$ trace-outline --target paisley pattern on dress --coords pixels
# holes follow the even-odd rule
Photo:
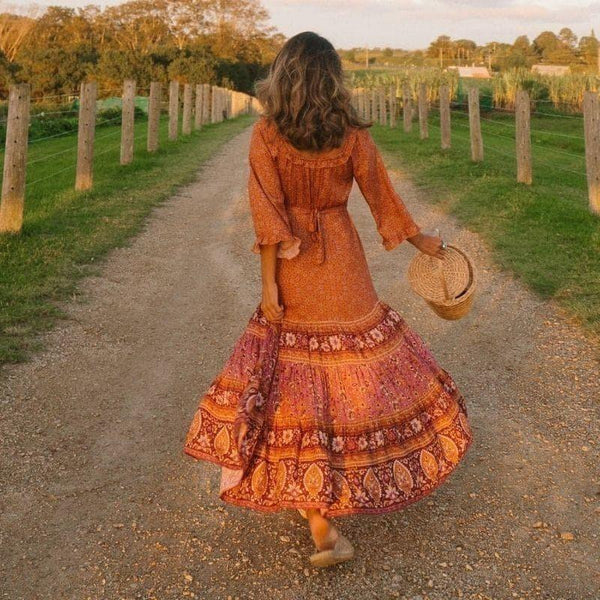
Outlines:
[[[275,328],[257,307],[221,373],[201,398],[187,434],[184,449],[187,454],[219,464],[229,473],[228,486],[219,493],[224,501],[264,511],[275,511],[285,508],[316,507],[329,516],[363,513],[378,514],[398,509],[427,495],[442,483],[462,459],[472,440],[465,403],[451,376],[437,364],[430,351],[397,311],[381,301],[363,318],[336,326],[330,323],[308,328],[284,321]],[[326,349],[310,347],[310,339],[321,340],[333,337],[336,341]],[[358,350],[357,341],[370,337],[373,343]],[[329,360],[322,363],[314,356],[325,353]],[[239,473],[233,482],[229,479],[232,472]],[[360,361],[348,360],[359,353]]]

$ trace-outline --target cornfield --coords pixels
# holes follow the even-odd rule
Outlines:
[[[583,108],[583,98],[586,90],[600,91],[600,76],[594,74],[578,73],[557,76],[541,75],[525,69],[514,69],[506,72],[495,74],[491,80],[477,80],[476,85],[480,88],[482,96],[482,108],[487,109],[499,108],[514,109],[517,91],[522,88],[528,91],[533,105],[539,104],[566,113],[581,112]],[[381,86],[396,85],[400,97],[403,86],[407,82],[416,100],[419,86],[422,82],[427,85],[429,101],[433,103],[438,100],[440,84],[449,84],[451,98],[461,101],[465,93],[464,88],[476,80],[459,80],[458,75],[455,71],[444,71],[434,68],[408,68],[392,72],[356,71],[349,73],[348,78],[351,86],[357,88],[371,88]]]
[[[414,100],[416,100],[420,84],[425,83],[427,87],[429,101],[433,103],[439,99],[439,89],[442,84],[448,84],[450,88],[450,96],[454,97],[458,89],[458,78],[457,73],[450,71],[444,71],[435,68],[399,69],[391,73],[364,71],[355,71],[349,74],[349,85],[354,88],[370,88],[382,86],[396,86],[398,97],[402,95],[403,85],[408,84]]]

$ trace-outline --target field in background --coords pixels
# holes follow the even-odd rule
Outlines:
[[[418,122],[408,134],[401,127],[393,128],[377,125],[372,128],[373,136],[386,154],[390,166],[406,168],[416,184],[426,191],[425,197],[443,206],[469,228],[481,234],[490,245],[499,264],[513,272],[544,298],[552,298],[569,311],[588,331],[600,336],[600,221],[588,209],[581,118],[532,115],[532,130],[534,185],[526,186],[517,182],[513,115],[491,113],[485,114],[481,124],[484,139],[485,159],[482,163],[472,163],[470,155],[468,116],[452,111],[452,148],[443,152],[440,148],[439,116],[434,113],[430,116],[430,138],[419,140]]]
[[[456,71],[437,68],[394,67],[387,69],[358,69],[348,72],[346,76],[349,85],[354,88],[375,88],[381,86],[395,86],[400,97],[403,86],[407,84],[411,88],[415,101],[419,85],[423,83],[427,85],[430,101],[437,101],[437,91],[442,83],[450,86],[451,100],[462,101],[468,92],[468,88],[474,86],[479,87],[482,97],[482,108],[493,108],[514,109],[517,90],[521,89],[527,91],[533,106],[565,113],[581,113],[583,108],[583,100],[586,90],[596,91],[600,90],[600,75],[593,73],[574,73],[558,76],[543,75],[521,68],[493,74],[490,79],[470,78],[459,78]]]
[[[34,335],[48,329],[63,314],[56,303],[75,293],[77,279],[94,272],[94,265],[111,249],[122,245],[139,230],[151,208],[170,196],[177,187],[192,180],[201,164],[211,156],[217,148],[249,125],[255,117],[246,115],[220,123],[209,124],[187,136],[180,136],[176,142],[167,142],[167,118],[162,118],[160,127],[161,147],[155,155],[145,152],[147,121],[141,120],[136,123],[135,161],[126,167],[119,164],[120,125],[106,125],[98,129],[95,145],[94,188],[87,192],[74,192],[76,133],[31,144],[28,155],[27,186],[24,226],[21,235],[0,235],[0,363],[23,360],[32,350],[39,348]]]

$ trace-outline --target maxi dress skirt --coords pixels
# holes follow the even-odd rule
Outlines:
[[[264,116],[253,125],[249,154],[248,196],[256,237],[253,252],[260,252],[260,244],[278,244],[277,281],[285,318],[278,324],[267,320],[258,304],[220,373],[200,399],[185,440],[184,453],[221,465],[220,499],[230,503],[262,511],[318,508],[323,515],[380,514],[399,509],[431,493],[453,472],[473,440],[464,399],[454,381],[399,312],[377,297],[360,239],[347,209],[347,201],[354,179],[368,203],[387,251],[420,230],[394,189],[368,128],[350,128],[340,148],[312,154],[295,149]]]

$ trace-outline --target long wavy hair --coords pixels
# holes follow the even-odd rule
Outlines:
[[[262,106],[264,116],[276,124],[280,133],[297,149],[318,151],[340,147],[344,139],[348,127],[365,128],[372,124],[359,117],[351,102],[351,95],[344,82],[341,59],[330,42],[314,32],[306,31],[293,36],[284,44],[271,65],[267,76],[255,84],[256,95]]]

